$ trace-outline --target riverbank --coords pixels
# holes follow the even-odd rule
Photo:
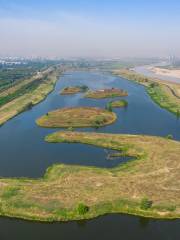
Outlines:
[[[128,156],[135,159],[111,169],[104,168],[57,164],[49,168],[43,178],[38,179],[16,178],[0,178],[0,215],[39,221],[67,221],[93,218],[108,213],[125,213],[134,215],[164,219],[171,219],[180,218],[180,201],[178,175],[179,177],[179,167],[180,143],[167,139],[158,137],[130,135],[70,132],[68,131],[55,133],[46,137],[46,141],[56,143],[77,143],[88,144],[96,146],[120,151],[119,155]]]
[[[161,67],[162,68],[158,67],[151,67],[149,68],[150,70],[151,71],[158,75],[167,76],[178,78],[180,78],[180,69],[169,69]]]
[[[58,67],[50,67],[50,68],[42,72],[28,80],[26,80],[9,89],[2,93],[1,92],[0,98],[3,99],[4,103],[0,108],[0,125],[4,124],[7,121],[20,113],[29,109],[40,102],[44,100],[49,93],[54,89],[56,82],[57,81],[61,71]]]
[[[161,107],[166,109],[179,117],[180,115],[180,84],[170,82],[166,81],[166,82],[161,80],[148,77],[145,76],[137,73],[132,70],[124,69],[120,70],[117,70],[113,71],[113,74],[120,76],[129,80],[134,81],[145,86],[147,93],[149,94],[153,101],[154,101]]]

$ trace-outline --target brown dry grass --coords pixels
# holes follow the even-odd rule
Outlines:
[[[137,160],[129,163],[127,170],[122,171],[120,167],[117,171],[113,171],[113,178],[109,172],[111,178],[106,177],[104,187],[110,185],[114,193],[113,196],[108,196],[108,190],[106,197],[109,198],[114,198],[114,196],[125,197],[136,199],[140,199],[145,195],[154,201],[154,203],[174,204],[179,205],[180,201],[180,143],[175,141],[165,139],[158,137],[127,135],[104,134],[90,133],[64,132],[58,132],[47,137],[46,140],[50,142],[77,142],[95,145],[97,146],[119,150],[124,150],[127,156],[136,156],[144,161]],[[100,180],[98,182],[104,183],[104,181]],[[105,174],[106,175],[108,171],[106,169]],[[103,189],[103,194],[105,193],[105,189]]]
[[[113,123],[116,119],[116,114],[103,109],[90,107],[78,107],[76,108],[64,108],[56,110],[45,115],[38,119],[36,122],[39,126],[52,128],[63,127],[67,127],[65,128],[72,127],[94,127],[98,126],[98,127],[106,125]]]
[[[84,96],[87,98],[93,98],[98,99],[107,98],[111,98],[118,97],[127,96],[128,94],[127,92],[121,89],[113,88],[111,89],[105,89],[94,91],[90,91]]]
[[[91,167],[56,165],[48,169],[44,178],[35,180],[29,179],[0,179],[0,215],[19,217],[23,218],[48,221],[59,220],[71,220],[87,218],[91,218],[103,214],[113,212],[124,212],[139,215],[161,218],[180,218],[180,177],[179,173],[180,169],[180,143],[175,141],[170,140],[157,137],[130,135],[68,132],[59,132],[48,136],[46,140],[50,142],[61,142],[90,144],[101,147],[120,150],[126,155],[135,157],[138,159],[111,169],[107,169]],[[90,211],[85,216],[81,216],[77,213],[76,208],[81,201],[90,207]],[[140,201],[144,196],[153,201],[153,207],[147,210],[140,209]],[[174,210],[170,209],[173,205]]]

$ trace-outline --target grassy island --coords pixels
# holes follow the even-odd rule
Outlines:
[[[38,73],[29,79],[20,82],[14,86],[0,93],[0,125],[4,124],[7,121],[20,113],[29,109],[35,105],[43,100],[54,88],[56,81],[57,81],[61,71],[59,67],[49,67],[49,68],[43,71]]]
[[[125,100],[118,100],[116,101],[112,101],[109,103],[112,108],[120,108],[127,107],[128,106],[128,102]]]
[[[176,83],[169,82],[149,77],[145,77],[144,75],[139,74],[134,71],[126,69],[120,69],[122,70],[117,70],[113,72],[115,74],[138,83],[144,85],[148,93],[154,102],[155,102],[161,107],[165,109],[166,109],[174,114],[178,117],[180,117],[180,84]]]
[[[90,91],[84,96],[87,98],[101,99],[106,98],[112,98],[119,97],[128,96],[128,93],[125,91],[121,89],[113,88],[109,89],[105,89],[94,91]]]
[[[61,127],[62,128],[69,128],[74,127],[72,128],[83,127],[99,127],[111,124],[116,120],[116,114],[103,109],[92,107],[79,107],[75,108],[64,108],[53,111],[48,113],[44,116],[43,116],[36,121],[38,125],[42,127],[55,128]]]
[[[76,86],[66,87],[62,90],[60,94],[63,95],[71,95],[79,93],[83,93],[87,91],[88,91],[89,88],[85,85],[81,85],[83,86]]]
[[[37,179],[13,178],[0,178],[0,215],[4,216],[15,217],[32,220],[49,221],[65,221],[72,220],[87,219],[110,213],[125,213],[148,217],[169,219],[180,218],[180,187],[178,179],[179,175],[179,167],[180,143],[178,142],[158,137],[130,135],[65,132],[58,132],[46,137],[46,141],[51,142],[83,143],[116,150],[121,154],[134,157],[137,160],[132,160],[127,163],[111,169],[93,167],[62,165],[54,165],[47,170],[43,178]]]

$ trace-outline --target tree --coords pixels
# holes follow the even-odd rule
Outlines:
[[[147,198],[144,198],[141,200],[140,207],[142,210],[146,210],[150,208],[151,208],[152,204],[152,201]]]
[[[80,215],[84,215],[85,214],[89,211],[89,207],[86,205],[82,203],[80,203],[77,208],[77,210]]]
[[[106,111],[107,110],[110,112],[114,111],[113,110],[112,108],[112,104],[111,103],[107,103],[106,107]]]

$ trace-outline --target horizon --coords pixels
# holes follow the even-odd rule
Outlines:
[[[148,57],[166,57],[170,55],[180,56],[180,48],[179,43],[180,35],[178,27],[180,20],[180,3],[174,0],[170,2],[158,1],[153,0],[149,2],[139,0],[122,2],[114,0],[110,1],[105,0],[95,1],[69,0],[60,2],[56,0],[50,1],[37,1],[25,2],[21,0],[9,1],[0,0],[0,33],[1,37],[0,52],[0,56],[32,57],[53,58],[120,58],[139,57],[137,58]]]

